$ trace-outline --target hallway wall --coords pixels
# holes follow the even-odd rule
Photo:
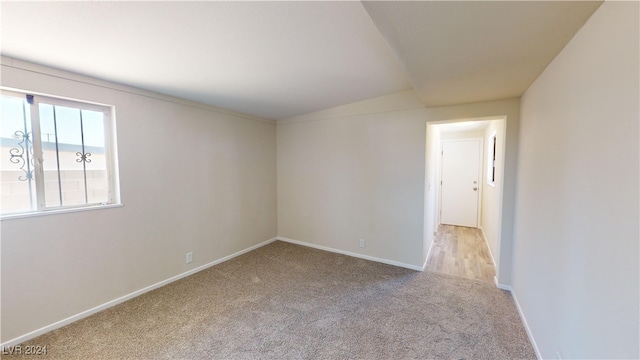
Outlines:
[[[522,97],[521,127],[513,269],[513,289],[543,358],[636,359],[640,357],[639,340],[640,273],[639,244],[640,149],[639,132],[640,3],[606,1]]]
[[[480,227],[488,244],[494,262],[500,258],[500,247],[502,203],[502,191],[504,184],[504,147],[505,143],[504,126],[504,120],[491,120],[483,135],[484,141],[484,156],[482,186],[483,191],[482,196],[481,222]],[[491,137],[495,132],[496,138],[496,170],[494,186],[489,185],[487,180],[488,174],[488,166]]]

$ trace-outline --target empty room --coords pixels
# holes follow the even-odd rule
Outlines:
[[[640,359],[640,4],[636,1],[235,1],[26,2],[0,1],[0,167],[0,357],[65,359]]]

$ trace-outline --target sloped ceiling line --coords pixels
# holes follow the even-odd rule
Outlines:
[[[207,104],[267,119],[282,119],[394,93],[415,89],[427,106],[434,106],[491,100],[521,95],[602,2],[577,1],[561,2],[277,2],[3,2],[1,6],[1,54],[10,57]]]

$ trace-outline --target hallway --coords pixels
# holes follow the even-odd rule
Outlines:
[[[475,279],[488,282],[492,282],[495,275],[495,267],[493,263],[486,243],[482,237],[482,232],[478,229],[474,228],[446,225],[440,225],[429,256],[425,270],[447,274],[460,277]]]

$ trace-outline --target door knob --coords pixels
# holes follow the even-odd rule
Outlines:
[[[474,191],[478,191],[476,190],[479,188],[475,187],[473,189]]]

